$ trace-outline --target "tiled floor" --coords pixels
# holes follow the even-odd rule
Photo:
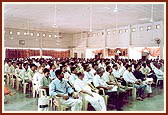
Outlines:
[[[163,89],[158,88],[154,88],[153,91],[153,97],[143,99],[145,100],[143,101],[132,101],[130,98],[129,103],[125,104],[123,108],[123,111],[163,111],[164,109],[164,94]],[[6,104],[4,104],[4,110],[7,111],[37,111],[37,99],[35,98],[31,98],[33,97],[28,94],[25,95],[20,91],[13,96],[8,96],[8,103]],[[116,110],[111,110],[114,111]],[[13,89],[12,90],[13,92]]]

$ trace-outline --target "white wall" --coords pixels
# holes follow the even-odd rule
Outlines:
[[[155,47],[159,46],[155,43],[154,39],[156,38],[160,38],[163,42],[163,24],[160,20],[160,22],[149,23],[145,24],[135,25],[131,26],[131,28],[135,28],[136,30],[136,32],[132,32],[132,43],[131,45],[135,47]],[[161,29],[160,27],[160,29],[156,29],[156,25],[159,24],[160,24]],[[150,26],[153,28],[151,30],[147,31],[147,27]],[[144,31],[140,31],[139,27],[140,29],[140,27],[144,27]]]
[[[13,28],[5,28],[5,33],[4,37],[5,41],[4,43],[4,47],[10,47],[19,48],[17,47],[24,48],[40,48],[40,39],[43,39],[43,42],[42,47],[45,48],[69,48],[72,44],[73,35],[71,34],[62,34],[62,38],[60,39],[61,38],[56,38],[54,37],[55,33],[53,32],[34,31],[30,31],[30,33],[32,32],[35,34],[32,36],[26,36],[22,33],[26,32],[26,30]],[[19,45],[19,40],[25,40],[25,45]],[[36,37],[37,33],[40,33],[40,37]],[[12,31],[13,33],[11,36],[9,33],[9,31]],[[21,35],[17,35],[18,30],[20,33],[21,31]],[[46,35],[46,37],[43,37],[42,34],[45,33]],[[48,35],[51,34],[52,36],[52,38],[49,38]],[[11,37],[15,39],[10,39]],[[58,44],[60,45],[57,45]]]
[[[105,49],[107,46],[108,48],[125,47],[129,48],[136,47],[156,47],[158,46],[154,41],[155,38],[159,38],[161,39],[161,57],[163,57],[163,50],[162,50],[165,46],[163,41],[164,35],[163,21],[159,21],[159,22],[150,23],[135,25],[120,27],[119,26],[115,34],[114,35],[113,30],[115,30],[115,28],[107,29],[93,32],[93,36],[89,36],[88,33],[67,34],[63,34],[63,39],[52,38],[46,37],[47,38],[43,39],[43,43],[42,46],[45,48],[66,48],[70,49],[71,54],[72,58],[74,56],[74,52],[78,53],[78,57],[81,57],[81,53],[82,55],[83,53],[84,57],[88,57],[88,55],[86,51],[86,49],[101,48]],[[5,42],[4,46],[7,47],[11,47],[36,48],[40,48],[40,45],[39,38],[42,38],[42,34],[45,33],[47,37],[50,33],[51,34],[55,34],[53,32],[38,32],[40,33],[40,37],[35,36],[31,37],[24,36],[23,33],[27,30],[23,30],[12,28],[5,28]],[[26,42],[24,46],[19,45],[19,40],[25,40]],[[10,37],[9,32],[10,30],[14,31],[12,37],[15,39],[11,40]],[[152,30],[147,31],[147,26],[152,26]],[[16,35],[16,31],[21,31],[21,35],[20,36]],[[160,24],[161,29],[156,29],[156,25],[157,25]],[[144,27],[144,31],[140,31],[140,27]],[[132,28],[136,28],[136,32],[132,32]],[[36,35],[37,31],[31,31]],[[119,33],[119,30],[122,30],[122,33]],[[124,32],[127,28],[128,32]],[[100,34],[104,31],[104,35]],[[108,31],[110,31],[110,34],[107,34]],[[137,54],[138,58],[141,55]],[[59,43],[59,46],[56,45],[56,41],[58,45]],[[99,35],[97,34],[100,33]],[[37,38],[38,40],[35,39]]]
[[[129,46],[130,38],[130,30],[129,26],[124,26],[126,27],[121,27],[117,29],[118,30],[114,33],[112,32],[116,30],[115,28],[113,29],[108,29],[107,32],[110,31],[110,33],[111,34],[107,35],[107,47],[113,48],[118,47],[128,47]],[[120,32],[119,34],[119,30],[122,30],[121,34]],[[125,31],[127,28],[128,32],[125,32]]]
[[[93,32],[93,36],[89,37],[88,35],[87,39],[80,39],[81,34],[74,34],[73,38],[75,45],[75,47],[80,48],[84,48],[82,49],[89,48],[107,48],[105,47],[111,48],[124,47],[128,48],[139,47],[158,47],[154,40],[156,38],[160,38],[161,40],[161,51],[164,51],[162,50],[164,46],[163,45],[164,32],[163,23],[162,21],[158,21],[158,22],[142,24],[134,25],[130,25],[122,27],[118,27],[117,30],[115,34],[112,32],[116,29],[114,28],[108,29],[100,31]],[[147,28],[148,26],[152,26],[152,30],[147,31]],[[159,24],[161,28],[160,29],[156,29],[156,25],[157,25]],[[104,32],[104,35],[101,35],[100,33],[99,37],[97,34],[101,32]],[[140,31],[140,27],[144,27],[144,31]],[[134,28],[137,30],[134,32],[132,32],[133,27]],[[135,53],[131,53],[129,56],[132,57],[131,55]],[[119,34],[119,30],[122,30],[121,34],[120,32]],[[85,55],[90,57],[89,54],[87,54]],[[138,57],[140,57],[140,54],[137,54]],[[110,32],[110,34],[107,34],[107,32]],[[163,52],[161,52],[161,55],[163,55]],[[135,51],[133,50],[130,51],[133,52]],[[126,33],[125,30],[128,30]],[[87,50],[86,54],[88,52]],[[135,56],[135,55],[133,56],[134,58]],[[89,47],[86,47],[87,46]]]

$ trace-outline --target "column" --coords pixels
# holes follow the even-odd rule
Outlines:
[[[131,55],[132,43],[132,36],[131,25],[128,25],[129,35],[129,40],[128,53],[128,59],[131,59]]]
[[[40,57],[41,59],[43,54],[42,53],[42,49],[43,45],[42,47],[43,41],[41,37],[40,42]]]
[[[104,48],[104,55],[103,53],[104,57],[108,57],[108,48]]]

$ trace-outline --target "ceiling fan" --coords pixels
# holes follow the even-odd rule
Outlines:
[[[60,32],[59,33],[59,28],[57,22],[57,7],[55,3],[54,8],[54,23],[52,27],[55,29],[56,33],[57,34],[53,37],[58,38],[62,38],[62,36]]]
[[[148,21],[152,23],[154,22],[153,15],[154,14],[153,11],[154,13],[153,9],[153,5],[152,3],[151,10],[151,17],[149,18],[143,17],[145,18],[141,18],[138,20],[144,21]]]

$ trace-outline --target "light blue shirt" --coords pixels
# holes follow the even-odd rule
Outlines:
[[[56,71],[51,69],[50,72],[50,77],[52,80],[56,78],[55,72]]]
[[[70,94],[75,91],[73,91],[73,90],[67,82],[67,81],[64,80],[64,79],[61,81],[57,78],[51,82],[49,86],[49,92],[50,96],[55,96],[59,94],[66,95],[68,95],[68,92]]]

